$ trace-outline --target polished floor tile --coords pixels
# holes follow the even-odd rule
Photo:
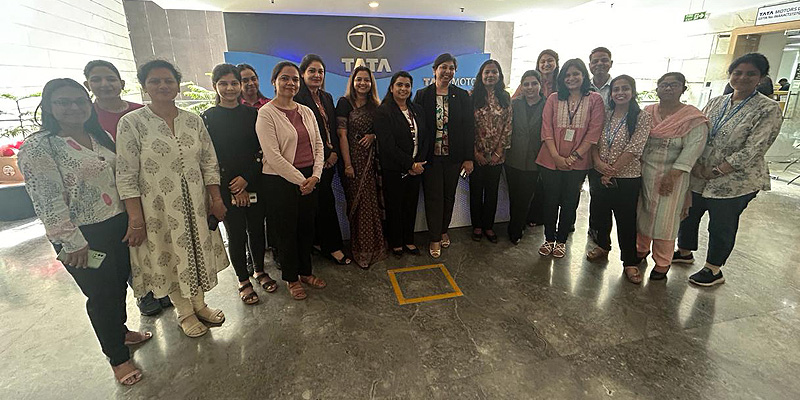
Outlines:
[[[0,224],[0,399],[18,399],[426,399],[800,399],[800,384],[794,376],[800,365],[800,193],[800,186],[773,182],[774,191],[760,194],[744,213],[735,250],[724,270],[727,284],[707,290],[691,286],[686,281],[702,265],[707,237],[704,224],[701,228],[701,247],[695,265],[674,265],[666,281],[633,285],[625,281],[616,248],[603,263],[585,260],[588,194],[583,192],[576,232],[569,238],[567,257],[559,260],[538,256],[542,227],[530,228],[520,244],[513,246],[503,234],[506,226],[499,223],[500,243],[472,242],[469,229],[452,230],[453,245],[436,261],[426,255],[387,259],[365,271],[354,266],[342,267],[315,256],[315,272],[330,284],[325,290],[308,289],[309,299],[301,302],[290,299],[284,284],[272,295],[257,288],[262,303],[248,307],[238,299],[232,267],[220,273],[220,284],[206,296],[209,303],[226,311],[227,321],[200,339],[187,339],[177,326],[172,308],[156,317],[140,317],[131,295],[128,304],[128,327],[154,331],[156,338],[134,350],[134,361],[145,371],[144,381],[128,389],[115,383],[85,314],[85,298],[57,261],[36,219]],[[443,263],[464,294],[460,297],[399,306],[387,269]],[[396,274],[405,297],[421,297],[448,292],[451,288],[438,269]],[[268,270],[276,279],[281,275],[270,262]],[[645,276],[653,265],[648,259]]]

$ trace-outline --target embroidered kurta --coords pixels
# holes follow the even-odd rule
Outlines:
[[[603,135],[598,145],[598,152],[601,160],[609,165],[613,165],[622,154],[627,152],[632,154],[636,157],[632,160],[614,175],[614,177],[621,178],[635,178],[641,176],[641,163],[640,159],[646,143],[647,143],[652,125],[652,119],[649,113],[641,111],[637,119],[637,123],[633,134],[629,134],[625,118],[627,114],[621,118],[614,118],[612,109],[606,112],[606,121],[604,126]]]
[[[691,190],[707,198],[716,198],[720,199],[737,197],[761,190],[770,190],[769,170],[764,155],[776,139],[781,129],[782,117],[778,103],[759,93],[751,99],[731,118],[724,124],[713,138],[709,137],[709,142],[698,162],[702,166],[711,168],[726,161],[734,168],[733,172],[707,181],[696,177],[692,177]],[[703,111],[712,125],[718,121],[727,102],[726,119],[736,105],[730,105],[731,95],[723,95],[710,100]]]
[[[662,138],[650,137],[645,146],[642,156],[642,184],[637,211],[637,226],[638,232],[653,239],[668,240],[675,240],[677,236],[682,209],[685,203],[689,187],[689,173],[703,150],[708,132],[708,125],[704,123],[695,127],[683,136],[670,138]],[[686,172],[676,179],[672,194],[668,196],[661,196],[658,190],[661,179],[673,168]],[[643,112],[649,112],[655,127],[661,122],[655,107],[648,106]]]
[[[39,132],[26,139],[22,146],[18,155],[19,165],[25,177],[26,187],[37,215],[43,223],[47,237],[53,243],[61,244],[68,253],[80,250],[88,244],[78,227],[105,221],[125,211],[118,195],[115,180],[115,155],[113,151],[102,146],[92,138],[92,149],[83,147],[72,138],[63,138],[48,132]]]
[[[146,223],[147,237],[145,244],[130,249],[134,292],[139,297],[151,290],[157,298],[179,290],[182,297],[190,297],[209,290],[217,285],[217,272],[227,267],[229,263],[219,230],[210,231],[207,223],[209,203],[206,186],[220,184],[217,159],[210,137],[200,117],[181,109],[174,121],[174,135],[165,121],[154,113],[147,106],[123,116],[119,123],[117,139],[117,185],[121,199],[140,197]]]
[[[474,110],[475,122],[475,152],[483,155],[487,160],[491,159],[492,155],[498,148],[507,149],[510,147],[510,139],[512,128],[512,108],[510,102],[507,107],[503,108],[492,90],[487,93],[487,99],[486,104],[482,108]],[[506,156],[503,151],[503,156],[499,162],[503,162]]]

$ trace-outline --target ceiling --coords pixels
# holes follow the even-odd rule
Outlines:
[[[513,15],[532,9],[566,9],[590,2],[592,0],[378,0],[379,6],[373,9],[367,4],[372,0],[153,0],[163,9],[194,9],[233,12],[249,12],[362,16],[381,17],[398,17],[465,20],[497,20],[510,21],[515,19]]]

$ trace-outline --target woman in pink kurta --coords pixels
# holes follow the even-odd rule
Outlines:
[[[541,166],[540,174],[545,189],[543,210],[545,230],[545,241],[538,251],[542,256],[552,255],[557,258],[565,257],[566,251],[565,245],[568,234],[572,231],[580,198],[580,188],[592,166],[590,151],[592,146],[598,142],[602,132],[605,115],[604,103],[600,95],[590,90],[591,82],[585,65],[580,59],[572,59],[565,63],[557,78],[558,91],[550,95],[545,105],[543,113],[542,139],[544,143],[537,158],[537,164]]]

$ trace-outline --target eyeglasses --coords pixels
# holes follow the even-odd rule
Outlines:
[[[65,98],[60,98],[51,101],[52,105],[61,107],[66,108],[73,104],[79,107],[84,107],[89,105],[90,103],[89,99],[85,98],[75,98],[71,99]]]
[[[666,89],[670,88],[675,89],[679,89],[683,87],[683,84],[680,82],[663,82],[659,84],[658,83],[658,88],[661,89]]]

